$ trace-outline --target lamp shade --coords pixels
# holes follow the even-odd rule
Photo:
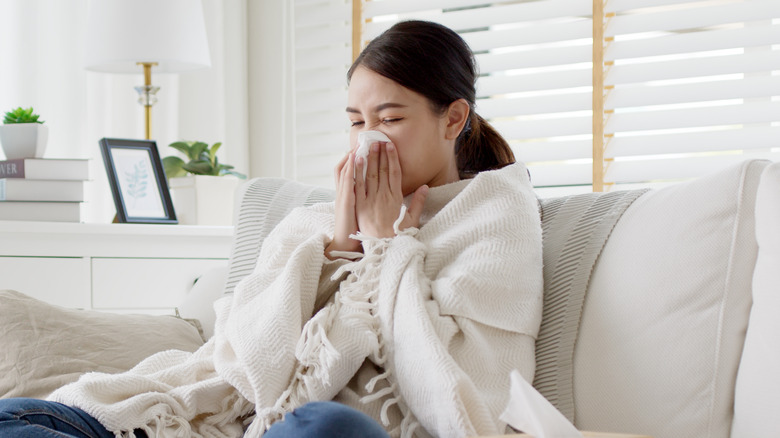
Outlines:
[[[189,71],[210,66],[210,57],[201,0],[90,0],[88,11],[84,65],[87,70],[112,73],[136,73],[140,72],[137,62],[157,63],[154,71],[172,73]]]

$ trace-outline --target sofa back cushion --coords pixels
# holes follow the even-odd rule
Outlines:
[[[232,243],[224,294],[232,294],[237,283],[254,270],[263,241],[278,223],[293,209],[300,206],[306,206],[335,199],[334,190],[298,182],[282,178],[255,178],[241,185],[236,195],[236,207],[234,212],[235,232]]]
[[[757,249],[754,234],[754,214],[755,196],[761,172],[769,162],[756,160],[744,162],[709,176],[646,193],[630,206],[615,227],[596,264],[583,308],[582,319],[574,359],[575,424],[582,429],[646,434],[658,438],[727,438],[730,434],[735,381],[751,304],[751,282]]]
[[[780,367],[780,163],[775,163],[766,168],[762,176],[756,200],[756,234],[758,246],[758,255],[753,280],[753,303],[736,385],[734,421],[732,431],[732,438],[776,437],[780,435],[780,378],[778,371]]]
[[[612,230],[631,203],[647,191],[646,190],[618,191],[607,193],[590,193],[540,200],[541,219],[543,231],[544,299],[542,320],[535,347],[536,359],[536,369],[533,386],[570,421],[574,421],[573,364],[574,349],[578,335],[584,301],[593,268]]]

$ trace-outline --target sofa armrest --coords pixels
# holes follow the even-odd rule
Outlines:
[[[204,339],[208,339],[213,335],[216,316],[214,311],[213,302],[222,297],[228,269],[226,265],[221,267],[213,268],[200,276],[177,308],[180,317],[187,319],[195,319],[200,323]]]

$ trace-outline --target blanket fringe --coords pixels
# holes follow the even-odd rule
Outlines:
[[[314,315],[304,326],[302,335],[298,342],[295,355],[299,362],[289,386],[277,400],[273,407],[259,410],[249,427],[246,436],[259,436],[276,422],[283,419],[284,414],[309,401],[314,401],[317,395],[310,391],[313,380],[328,386],[332,383],[329,371],[340,358],[340,353],[328,338],[328,330],[333,326],[335,319],[345,317],[341,310],[345,306],[355,311],[347,313],[347,317],[366,323],[377,338],[377,342],[369,356],[375,364],[384,368],[384,372],[370,380],[366,386],[368,394],[360,400],[367,403],[389,397],[383,403],[380,416],[385,427],[390,425],[388,411],[392,405],[401,405],[397,384],[391,380],[392,373],[388,366],[388,357],[377,311],[377,304],[379,289],[379,265],[392,239],[371,237],[358,232],[350,237],[363,243],[364,253],[352,253],[336,254],[352,260],[338,268],[331,278],[337,279],[350,272],[334,296],[334,300]],[[401,425],[404,436],[412,436],[417,423],[407,408],[402,410],[404,419]],[[407,210],[403,205],[398,218],[393,225],[396,235],[416,235],[418,228],[399,229]],[[387,386],[375,391],[378,383],[386,380]]]
[[[304,367],[304,374],[319,379],[329,386],[331,383],[330,376],[327,370],[331,369],[341,356],[334,345],[328,340],[327,330],[332,324],[338,310],[332,306],[326,306],[305,324],[303,333],[296,346],[296,357]]]
[[[382,373],[372,378],[364,387],[368,394],[359,400],[363,403],[370,403],[385,398],[380,411],[380,420],[385,428],[390,426],[389,410],[392,406],[397,405],[403,417],[402,424],[389,433],[394,436],[399,434],[404,437],[412,437],[419,424],[410,411],[402,402],[402,397],[394,380],[385,340],[381,329],[376,309],[379,288],[378,265],[393,238],[376,238],[358,234],[351,237],[361,241],[366,252],[362,260],[342,266],[341,269],[353,272],[345,281],[350,282],[360,279],[365,288],[371,290],[366,296],[360,297],[363,305],[369,307],[372,320],[372,326],[377,337],[376,349],[371,354],[372,362],[384,369]],[[401,231],[399,227],[405,215],[406,211],[405,205],[401,210],[399,217],[394,224],[394,229],[397,235],[414,235],[418,232],[418,228],[411,228]],[[383,389],[375,390],[380,382],[387,382]],[[359,303],[349,303],[355,306]]]
[[[401,438],[413,438],[416,430],[421,424],[409,413],[405,414],[401,424]]]
[[[140,429],[149,437],[159,436],[163,433],[166,437],[179,438],[201,437],[205,434],[199,432],[207,432],[207,436],[228,438],[234,436],[224,432],[230,429],[231,423],[235,423],[237,418],[241,423],[243,427],[246,423],[246,418],[251,418],[255,406],[243,397],[239,392],[235,391],[221,401],[219,413],[211,415],[203,419],[202,423],[194,430],[189,420],[181,416],[168,414],[156,416],[146,424],[129,430],[125,430],[113,433],[118,438],[137,438],[135,431]]]

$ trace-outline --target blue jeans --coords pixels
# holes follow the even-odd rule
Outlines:
[[[369,416],[355,409],[336,402],[310,402],[286,414],[283,421],[276,423],[264,434],[262,438],[298,438],[305,437],[328,438],[390,438],[382,426]]]
[[[0,399],[0,437],[50,438],[57,437],[100,438],[114,438],[114,434],[110,432],[95,419],[82,410],[54,402],[36,399],[21,398]]]
[[[43,400],[23,398],[0,399],[0,437],[49,438],[59,437],[96,438],[114,438],[114,434],[105,429],[98,421],[82,410],[58,403]],[[366,414],[344,405],[334,402],[311,402],[285,415],[284,421],[274,424],[263,438],[287,438],[306,437],[329,438],[388,438],[388,435],[380,425]],[[135,436],[142,437],[147,436],[138,429]]]

